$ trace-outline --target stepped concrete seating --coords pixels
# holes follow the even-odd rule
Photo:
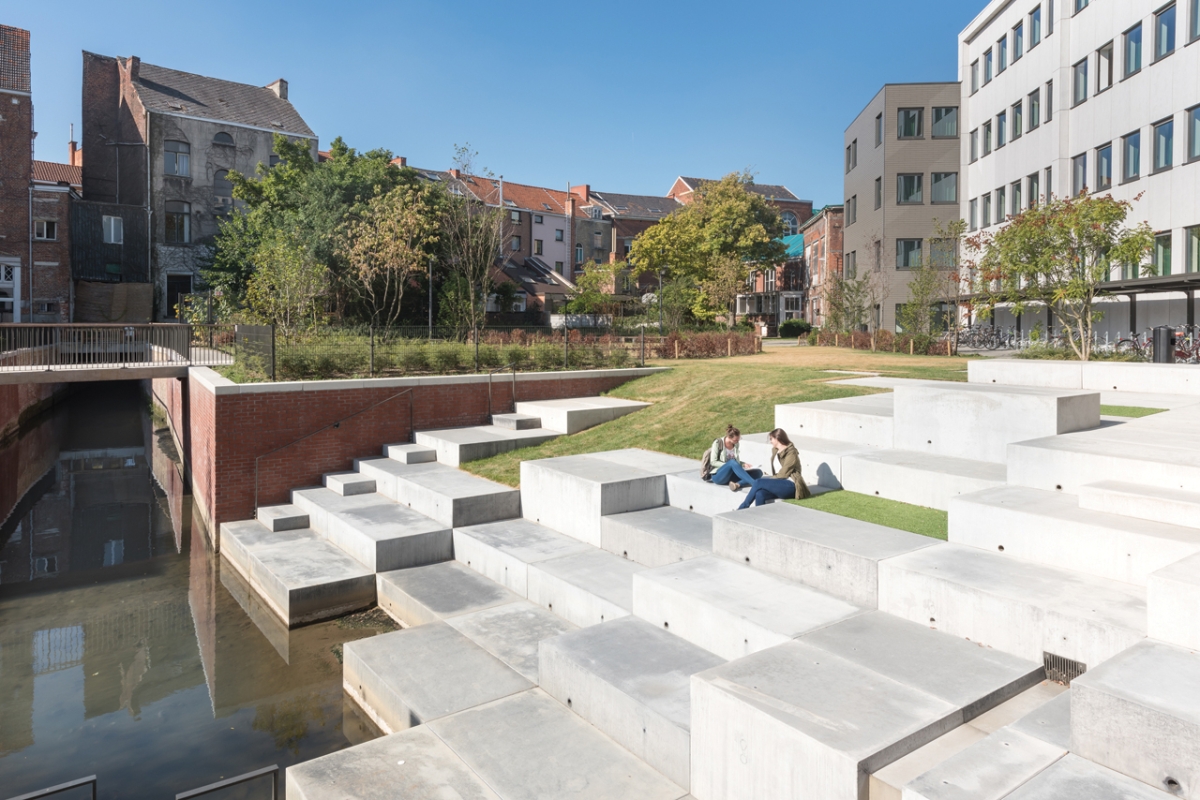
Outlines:
[[[841,483],[845,490],[942,510],[947,510],[950,498],[1006,484],[1006,469],[1003,464],[934,454],[910,450],[882,449],[849,454],[841,460]]]
[[[931,538],[790,504],[774,504],[720,515],[713,519],[713,548],[715,554],[810,586],[859,606],[873,609],[879,606],[879,568],[886,559],[939,545]]]
[[[1015,730],[1042,740],[1066,750],[1070,750],[1070,709],[1071,697],[1069,689],[1065,689],[1052,700],[1013,722],[1010,727]]]
[[[795,446],[800,457],[802,473],[810,488],[816,493],[818,489],[843,489],[841,481],[843,457],[873,450],[870,446],[814,437],[790,435],[790,439]],[[741,440],[741,452],[743,460],[754,465],[768,475],[773,473],[771,458],[772,450],[768,440],[768,433],[744,434]]]
[[[403,630],[345,643],[343,650],[343,688],[384,732],[391,733],[408,728],[530,688],[534,684],[444,621],[436,621]]]
[[[1072,754],[1068,754],[1040,773],[1015,791],[1006,796],[1005,800],[1167,800],[1178,795],[1169,794]]]
[[[497,454],[540,444],[558,438],[562,433],[541,428],[511,428],[494,425],[420,431],[415,434],[416,443],[436,450],[437,461],[445,465],[457,467],[463,463],[490,457]]]
[[[565,434],[572,434],[621,417],[648,407],[648,403],[612,397],[590,397],[520,402],[515,403],[515,413],[541,419],[543,428]]]
[[[1050,388],[1001,386],[939,382],[897,385],[894,390],[894,448],[1005,464],[1008,443],[1096,428],[1100,423],[1100,397],[1098,392]]]
[[[1072,681],[1071,702],[1072,753],[1175,795],[1187,798],[1200,798],[1200,654],[1148,638]]]
[[[1145,520],[1200,529],[1200,492],[1183,490],[1125,481],[1108,480],[1080,486],[1078,490],[1079,504],[1081,508]]]
[[[269,529],[276,532],[301,529],[310,527],[310,517],[303,509],[291,504],[261,507],[256,511],[256,519]]]
[[[983,549],[1009,557],[1144,586],[1152,572],[1200,551],[1200,529],[1147,521],[1081,508],[1075,496],[1059,492],[1050,492],[1018,486],[1003,486],[950,499],[949,541]]]
[[[567,555],[589,552],[591,548],[583,542],[524,519],[513,519],[473,526],[455,528],[453,534],[456,560],[523,597],[528,597],[528,569],[530,564]]]
[[[680,786],[687,788],[690,782],[690,676],[725,662],[721,658],[643,620],[629,617],[592,626],[540,642],[539,682],[542,689]]]
[[[454,527],[472,525],[520,516],[521,495],[519,490],[493,482],[442,464],[432,463],[405,464],[389,458],[356,459],[355,467],[362,475],[375,479],[379,493],[447,526]]]
[[[712,553],[712,518],[670,506],[662,506],[655,508],[601,517],[601,543],[604,550],[648,567],[655,567]]]
[[[831,800],[859,800],[867,795],[869,775],[1043,680],[1041,663],[1019,659],[873,611],[815,630],[797,639],[695,675],[692,679],[692,792],[698,800],[713,798],[816,797]]]
[[[713,484],[702,479],[698,469],[666,476],[666,498],[669,505],[675,508],[703,516],[710,517],[737,509],[747,496],[746,489],[736,493],[731,491],[728,486]]]
[[[524,600],[449,617],[444,621],[533,683],[538,682],[539,668],[539,645],[541,641],[574,630],[578,627],[551,612]]]
[[[502,586],[484,577],[454,560],[426,566],[382,572],[376,574],[378,603],[380,607],[405,626],[414,626],[445,619],[454,616],[519,601],[520,597]]]
[[[966,796],[983,800],[1001,800],[1067,754],[1067,750],[1007,727],[986,737],[906,784],[903,793],[904,800],[955,800]]]
[[[646,568],[631,561],[601,550],[590,548],[583,552],[535,562],[528,566],[528,599],[581,627],[619,618],[630,614],[633,606],[633,576]]]
[[[636,573],[633,579],[633,611],[637,617],[726,659],[736,659],[782,643],[815,629],[861,613],[861,608],[839,599],[767,573],[724,559],[708,556]]]
[[[665,475],[689,469],[698,469],[698,463],[687,459],[636,449],[630,449],[521,462],[522,513],[524,517],[597,547],[602,545],[601,516],[656,507],[666,503]]]
[[[1147,633],[1149,637],[1194,650],[1200,650],[1200,591],[1200,553],[1165,567],[1150,575],[1147,584]]]
[[[511,413],[509,414],[496,414],[492,415],[492,424],[497,427],[512,430],[525,430],[541,428],[541,418],[527,414]]]
[[[892,392],[863,396],[813,402],[775,405],[775,426],[786,431],[790,438],[807,437],[884,448],[893,446],[893,397]]]
[[[376,493],[376,484],[374,479],[362,475],[356,472],[345,472],[341,473],[329,473],[323,476],[324,486],[332,492],[340,496],[348,496]]]
[[[1141,587],[1062,569],[1020,561],[966,545],[939,544],[879,562],[879,608],[883,611],[1020,657],[1040,661],[1047,652],[1094,666],[1141,640],[1146,634],[1145,592]]]
[[[387,457],[405,464],[429,463],[437,460],[436,449],[418,444],[402,443],[383,446],[383,454]]]
[[[221,524],[222,555],[261,596],[271,610],[290,627],[300,624],[339,615],[368,606],[375,601],[374,575],[372,571],[308,528],[273,532],[257,520]]]
[[[447,560],[453,557],[451,528],[377,493],[342,496],[325,487],[292,491],[292,504],[308,515],[315,530],[373,572],[418,566]]]
[[[1200,395],[1200,375],[1187,364],[1157,364],[1103,361],[1077,362],[1060,362],[989,358],[968,363],[968,379],[970,383],[1017,384],[1027,386],[1043,386],[1080,389],[1129,391],[1178,395]]]

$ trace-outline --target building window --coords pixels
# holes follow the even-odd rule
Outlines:
[[[543,224],[543,215],[535,214],[533,217],[533,224]]]
[[[1029,13],[1029,25],[1030,29],[1029,33],[1030,37],[1029,48],[1031,49],[1037,46],[1041,40],[1041,8],[1040,5]]]
[[[847,225],[853,224],[856,222],[857,214],[857,196],[853,196],[846,201],[846,213]]]
[[[284,161],[275,153],[271,153],[269,157],[268,163],[270,168],[274,168]]]
[[[1192,273],[1200,272],[1200,225],[1185,228],[1185,236],[1187,247],[1185,266],[1185,271]]]
[[[1021,213],[1023,209],[1021,194],[1022,188],[1022,182],[1018,180],[1012,183],[1009,188],[1010,200],[1010,215],[1015,216]]]
[[[969,147],[970,157],[970,162],[973,163],[977,161],[979,157],[979,130],[975,128],[969,135],[969,139],[970,143]]]
[[[849,279],[855,279],[857,275],[856,251],[847,252],[845,259],[845,270],[844,268],[845,277]],[[769,273],[773,276],[773,270]],[[768,289],[769,290],[773,289],[773,286]]]
[[[603,249],[603,233],[600,231],[593,231],[593,245],[595,249],[599,250]]]
[[[1047,202],[1051,202],[1053,195],[1053,167],[1047,167],[1044,171],[1044,185],[1046,189],[1044,195]]]
[[[1096,149],[1096,172],[1095,191],[1103,191],[1111,188],[1113,172],[1112,166],[1112,148],[1111,143]]]
[[[896,265],[898,269],[920,269],[922,261],[922,239],[897,239],[897,260]]]
[[[957,266],[957,240],[952,238],[936,238],[930,240],[930,255],[931,267],[942,269],[949,269]]]
[[[897,203],[902,204],[919,204],[923,202],[922,193],[923,174],[899,174],[897,178]]]
[[[1089,5],[1089,0],[1075,0],[1074,4],[1075,6],[1075,13],[1079,13],[1081,11]]]
[[[1124,33],[1123,37],[1124,45],[1124,56],[1123,77],[1127,78],[1141,70],[1142,66],[1142,25],[1139,23]]]
[[[34,239],[48,241],[57,240],[57,222],[49,220],[34,220]]]
[[[969,203],[969,228],[972,232],[978,229],[978,199],[972,199]]]
[[[1073,106],[1077,106],[1086,101],[1088,97],[1088,59],[1085,58],[1074,65],[1073,70],[1073,87],[1072,102]]]
[[[103,242],[106,244],[123,244],[123,219],[119,216],[102,216],[102,226]]]
[[[785,231],[785,235],[794,235],[798,233],[799,224],[798,219],[794,213],[790,211],[784,211],[781,215],[781,219],[783,223]]]
[[[1123,137],[1122,155],[1123,159],[1122,174],[1123,182],[1134,180],[1140,176],[1140,131],[1136,131]]]
[[[1173,120],[1166,120],[1154,126],[1154,171],[1157,172],[1168,169],[1173,165]]]
[[[855,138],[846,149],[846,171],[849,172],[855,168],[857,164],[857,141]]]
[[[1012,106],[1012,134],[1011,138],[1015,140],[1021,137],[1023,133],[1023,102],[1019,101]]]
[[[521,242],[522,244],[521,236],[517,235],[511,236],[510,245],[510,249],[513,251],[519,251],[521,248]]]
[[[1053,81],[1047,81],[1045,85],[1045,105],[1044,120],[1048,123],[1052,121],[1054,108],[1053,89]]]
[[[534,245],[533,252],[534,255],[543,255],[543,239],[534,239],[533,242]]]
[[[983,70],[984,74],[983,81],[984,85],[988,84],[992,79],[993,75],[993,59],[992,50],[990,49],[984,53],[983,60]]]
[[[999,187],[995,192],[995,206],[996,222],[999,223],[1003,221],[1005,217],[1006,201],[1006,191],[1005,187]]]
[[[875,179],[874,194],[874,209],[880,209],[882,205],[882,177],[878,177]]]
[[[933,118],[932,137],[937,138],[952,138],[958,136],[958,107],[934,107],[933,112]]]
[[[521,219],[521,212],[515,210],[510,212],[510,219],[512,223],[520,223]]]
[[[213,139],[213,144],[218,145],[224,145],[231,146],[235,144],[234,140],[230,134],[226,132],[218,132]]]
[[[971,94],[975,94],[979,89],[979,61],[977,60],[970,65],[970,90]]]
[[[957,189],[957,182],[958,172],[945,172],[943,173],[931,173],[931,201],[935,204],[957,204],[958,200]]]
[[[917,108],[903,108],[898,110],[898,139],[910,139],[921,138],[923,134],[923,109]]]
[[[1004,147],[1007,142],[1007,111],[1002,111],[997,115],[996,122],[996,150]]]
[[[1175,48],[1176,6],[1172,4],[1155,14],[1155,62],[1171,54]]]
[[[1155,275],[1164,276],[1172,274],[1172,249],[1171,232],[1156,234],[1154,241],[1153,258],[1152,266]]]
[[[164,144],[164,174],[185,177],[190,176],[190,145],[186,142],[167,140]]]
[[[1013,39],[1013,52],[1012,59],[1014,63],[1023,56],[1024,48],[1024,32],[1023,23],[1018,23],[1013,29],[1012,37]]]
[[[991,203],[992,201],[990,193],[984,193],[981,198],[981,226],[985,228],[989,227],[991,223]]]
[[[884,127],[883,122],[883,115],[881,114],[877,115],[875,119],[875,144],[877,147],[881,145],[883,140],[883,131]]]
[[[1109,42],[1100,48],[1097,52],[1097,84],[1096,93],[1098,94],[1110,88],[1113,82],[1113,42]]]
[[[232,198],[233,185],[228,179],[228,170],[219,170],[214,173],[214,193],[217,198]]]
[[[1036,90],[1028,95],[1029,118],[1028,123],[1028,130],[1031,131],[1040,126],[1040,92]]]
[[[1008,63],[1008,57],[1007,36],[997,41],[997,74],[1002,73],[1007,69]]]
[[[1188,144],[1187,159],[1189,162],[1200,159],[1200,104],[1186,111],[1186,121],[1188,136]]]
[[[556,229],[555,234],[555,241],[560,242],[564,241],[564,233],[563,229]]]
[[[1200,0],[1191,0],[1190,5],[1190,10],[1189,41],[1194,41],[1200,38]]]
[[[1078,196],[1084,193],[1087,189],[1087,153],[1076,156],[1072,158],[1072,196]]]
[[[1027,177],[1028,203],[1028,208],[1036,208],[1039,203],[1040,192],[1039,185],[1039,173],[1033,173]]]
[[[1046,36],[1050,36],[1054,33],[1055,9],[1054,0],[1047,0]]]
[[[989,120],[983,124],[982,141],[983,139],[983,157],[989,155],[992,151],[992,122]]]
[[[582,264],[584,259],[584,248],[582,244],[578,243],[575,247],[575,264]]]
[[[190,244],[190,203],[175,201],[167,201],[165,205],[165,242],[169,244]]]

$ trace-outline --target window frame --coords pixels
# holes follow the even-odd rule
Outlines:
[[[1007,32],[1002,38],[998,40],[996,44],[997,58],[997,66],[996,75],[1002,74],[1008,67],[1008,37]]]
[[[1080,13],[1087,8],[1090,4],[1090,0],[1074,0],[1074,14]]]
[[[982,56],[983,66],[983,85],[985,86],[991,82],[994,76],[993,71],[993,56],[992,49],[990,46]]]
[[[1008,110],[1004,109],[997,113],[996,118],[996,142],[995,149],[998,150],[1004,147],[1008,142]]]
[[[955,172],[935,172],[930,174],[931,179],[930,184],[931,205],[959,205],[958,186],[958,178],[959,174],[956,170]],[[941,176],[944,182],[948,176],[951,178],[953,186],[953,195],[952,199],[946,200],[937,200],[938,184],[938,176]]]
[[[973,95],[979,91],[980,85],[979,77],[980,59],[976,59],[970,66],[970,94]]]
[[[981,197],[981,226],[984,230],[992,225],[991,217],[992,197],[990,192],[985,192]]]
[[[897,140],[920,140],[924,138],[923,123],[923,115],[924,107],[905,107],[897,109]],[[903,135],[903,120],[905,112],[915,112],[916,124],[916,134],[909,136]]]
[[[544,217],[540,214],[532,214],[532,220],[533,224],[543,224]]]
[[[1012,61],[1014,64],[1022,58],[1025,52],[1024,43],[1024,20],[1022,19],[1013,26],[1012,33],[1013,46]]]
[[[1026,177],[1026,208],[1036,208],[1040,201],[1040,172],[1034,172]]]
[[[978,161],[980,156],[979,145],[979,138],[980,130],[977,128],[969,133],[969,163],[974,163]]]
[[[1115,41],[1111,40],[1096,50],[1097,63],[1095,95],[1098,95],[1111,88],[1114,82]],[[1105,54],[1107,50],[1107,69]]]
[[[923,196],[923,181],[924,173],[897,173],[897,205],[924,205]],[[915,179],[915,191],[913,195],[916,199],[904,200],[904,183],[905,179]]]
[[[924,240],[920,238],[896,238],[896,270],[911,270],[922,268],[923,258]],[[905,262],[911,262],[911,258],[912,254],[916,253],[916,263],[901,263],[903,253]],[[902,243],[909,243],[910,247],[902,251]],[[911,248],[911,243],[916,243],[915,249]]]
[[[1040,117],[1041,95],[1041,88],[1035,90],[1027,95],[1027,100],[1029,104],[1030,112],[1026,128],[1027,132],[1031,132],[1039,127],[1041,123]]]
[[[1054,82],[1051,80],[1046,82],[1044,86],[1045,90],[1045,97],[1043,119],[1044,123],[1049,123],[1053,121],[1054,106],[1053,101],[1053,96]]]
[[[544,240],[540,239],[533,239],[533,255],[544,255]]]
[[[978,198],[974,198],[969,201],[969,208],[968,223],[970,232],[978,230]]]
[[[1010,108],[1011,116],[1011,124],[1010,141],[1014,141],[1021,138],[1024,132],[1023,127],[1024,105],[1024,100],[1022,99],[1013,104]]]
[[[878,147],[882,145],[884,136],[883,112],[877,114],[875,120],[876,124],[875,133],[875,146]]]
[[[1113,172],[1112,141],[1095,148],[1095,185],[1094,192],[1100,192],[1110,190],[1113,184]],[[1107,173],[1103,170],[1107,163]]]
[[[183,201],[167,201],[164,205],[164,243],[170,245],[187,245],[192,244],[191,225],[192,208],[190,203]],[[171,206],[181,206],[172,210]]]
[[[1121,149],[1122,165],[1121,173],[1122,177],[1121,183],[1126,184],[1140,179],[1142,173],[1141,168],[1141,147],[1140,136],[1142,132],[1140,128],[1121,137],[1122,145]],[[1136,157],[1136,169],[1131,173],[1129,167],[1130,144],[1135,145],[1134,150]]]
[[[218,198],[232,200],[233,185],[228,179],[229,170],[225,169],[217,169],[213,175],[213,188],[214,196]],[[222,192],[223,186],[228,186],[227,194]]]
[[[190,143],[182,140],[163,140],[163,172],[164,176],[190,178]],[[182,146],[183,149],[171,149],[170,145]]]
[[[959,138],[959,106],[935,106],[931,108],[931,139],[955,139]],[[954,132],[949,134],[945,133],[936,133],[939,122],[937,115],[939,111],[944,112],[951,111],[952,114],[943,114],[942,122],[948,116],[953,117],[953,124]]]
[[[1012,182],[1009,186],[1009,204],[1010,208],[1009,215],[1014,217],[1020,214],[1024,209],[1022,196],[1023,184],[1023,180],[1019,179]]]
[[[1090,88],[1089,77],[1090,55],[1072,65],[1071,69],[1072,83],[1072,109],[1079,106],[1088,101],[1088,92]]]
[[[522,238],[520,234],[515,234],[510,237],[510,251],[520,251],[522,244]]]
[[[990,155],[992,151],[992,135],[993,121],[989,119],[982,124],[982,158]]]
[[[1172,274],[1172,260],[1173,240],[1172,231],[1168,230],[1155,233],[1151,261],[1156,276],[1168,276]],[[1164,252],[1166,256],[1165,265],[1162,258]],[[1164,240],[1166,244],[1165,248],[1160,245]]]
[[[58,241],[57,231],[58,225],[58,220],[42,219],[33,219],[33,240],[41,242],[47,242]],[[42,225],[42,230],[41,235],[38,234],[38,225]],[[46,235],[48,231],[52,231],[54,235]]]
[[[1185,110],[1185,122],[1187,129],[1186,158],[1184,163],[1189,164],[1200,160],[1200,104]]]
[[[857,196],[855,194],[846,200],[846,216],[848,222],[844,223],[848,226],[855,223],[857,220]]]
[[[1185,248],[1184,274],[1200,272],[1200,225],[1195,225],[1184,228]]]
[[[102,215],[102,243],[107,244],[123,245],[123,217],[115,215]]]
[[[882,208],[882,200],[883,196],[882,185],[882,176],[880,176],[875,179],[875,184],[874,209],[877,210]]]
[[[1041,10],[1040,4],[1028,13],[1028,18],[1030,26],[1030,44],[1028,48],[1030,51],[1042,41]]]
[[[1153,169],[1151,174],[1157,174],[1171,170],[1174,165],[1174,117],[1171,116],[1151,125],[1153,144]],[[1160,165],[1159,130],[1168,126],[1170,142],[1166,149],[1166,163]]]
[[[1141,72],[1144,65],[1144,47],[1143,22],[1139,21],[1122,33],[1123,51],[1122,80],[1128,79]],[[1131,45],[1136,47],[1136,66],[1130,69],[1130,61]],[[1136,40],[1130,37],[1136,33]]]
[[[1154,33],[1154,58],[1152,63],[1157,63],[1173,54],[1176,48],[1178,15],[1177,2],[1171,2],[1164,6],[1154,13],[1155,28]],[[1161,18],[1170,12],[1171,16],[1169,49],[1162,51],[1160,36],[1162,31]]]
[[[213,136],[212,145],[229,146],[235,146],[236,143],[231,134],[225,131],[219,131]],[[223,136],[226,140],[221,140]]]
[[[994,204],[997,218],[995,224],[1001,224],[1007,220],[1007,186],[1002,186],[994,190]]]
[[[1088,192],[1088,175],[1087,171],[1088,165],[1088,154],[1085,152],[1076,155],[1071,158],[1072,179],[1071,192],[1072,197],[1078,197]]]
[[[1200,0],[1190,0],[1189,5],[1188,44],[1200,40]]]

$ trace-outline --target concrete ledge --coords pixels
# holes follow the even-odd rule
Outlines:
[[[1152,787],[1069,753],[1040,773],[1008,796],[1005,800],[1166,800],[1171,796]]]
[[[528,597],[528,568],[530,564],[562,556],[590,551],[589,545],[524,519],[514,519],[480,525],[455,528],[453,534],[456,560],[523,597]]]
[[[788,432],[789,436],[824,439],[874,447],[893,447],[893,395],[889,393],[878,394],[832,400],[777,405],[775,409],[775,426]]]
[[[1200,451],[1190,434],[1194,425],[1179,410],[1158,415],[1166,420],[1139,419],[1112,428],[1010,444],[1008,454],[1008,483],[1046,490],[1077,493],[1083,485],[1109,480],[1116,476],[1134,477],[1140,483],[1200,493]]]
[[[1066,389],[1083,389],[1083,362],[1055,361],[1042,361],[1030,359],[1002,359],[988,358],[968,361],[968,383],[973,384],[993,384],[1007,386],[1024,386]]]
[[[527,429],[510,429],[493,426],[477,426],[473,427],[418,431],[415,436],[417,444],[434,449],[438,462],[455,468],[464,463],[489,457],[521,448],[530,447],[558,438],[560,433],[541,428]]]
[[[528,599],[550,610],[576,625],[583,627],[627,616],[633,608],[633,575],[646,569],[630,561],[600,550],[590,550],[580,553],[537,562],[528,566]]]
[[[710,518],[668,506],[601,517],[602,545],[604,550],[648,567],[655,567],[712,553],[712,522]]]
[[[539,681],[539,646],[541,641],[575,630],[576,626],[547,610],[527,601],[519,601],[446,618],[446,623],[515,670],[532,683]]]
[[[665,476],[667,501],[671,507],[707,517],[711,517],[736,510],[747,497],[747,489],[736,493],[732,492],[727,485],[719,485],[701,480],[698,469],[691,471]]]
[[[1006,484],[1006,467],[1002,464],[898,449],[869,450],[848,456],[841,460],[842,488],[855,492],[946,511],[951,498]]]
[[[1079,488],[1079,504],[1081,508],[1145,520],[1200,529],[1200,492],[1190,492],[1172,488],[1111,480],[1084,485]]]
[[[1200,395],[1200,372],[1186,364],[1161,364],[1095,361],[1086,363],[1012,359],[981,359],[968,363],[968,379],[969,383],[1052,387],[1056,388],[1138,392],[1183,395]]]
[[[573,434],[646,408],[650,403],[611,397],[594,396],[551,400],[525,401],[515,403],[516,414],[540,418],[544,429],[563,434]]]
[[[431,463],[437,461],[437,454],[434,448],[416,444],[400,443],[383,446],[383,455],[404,464]]]
[[[406,626],[416,626],[500,605],[508,604],[521,600],[515,594],[455,561],[449,561],[427,566],[383,572],[376,574],[379,607]]]
[[[1200,553],[1170,565],[1150,575],[1147,582],[1148,636],[1182,647],[1200,651]]]
[[[980,800],[1001,800],[1067,754],[1067,750],[1011,729],[1005,729],[990,735],[907,784],[903,790],[903,800],[958,800],[968,796]]]

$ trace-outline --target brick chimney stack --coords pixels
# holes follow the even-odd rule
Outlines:
[[[572,194],[576,195],[578,197],[585,203],[589,202],[590,190],[590,185],[586,184],[581,185],[572,186],[570,190]]]
[[[288,82],[284,79],[280,78],[274,82],[264,87],[270,90],[283,100],[288,100]]]
[[[130,56],[127,62],[127,70],[131,82],[139,80],[140,68],[140,58],[136,56]]]

